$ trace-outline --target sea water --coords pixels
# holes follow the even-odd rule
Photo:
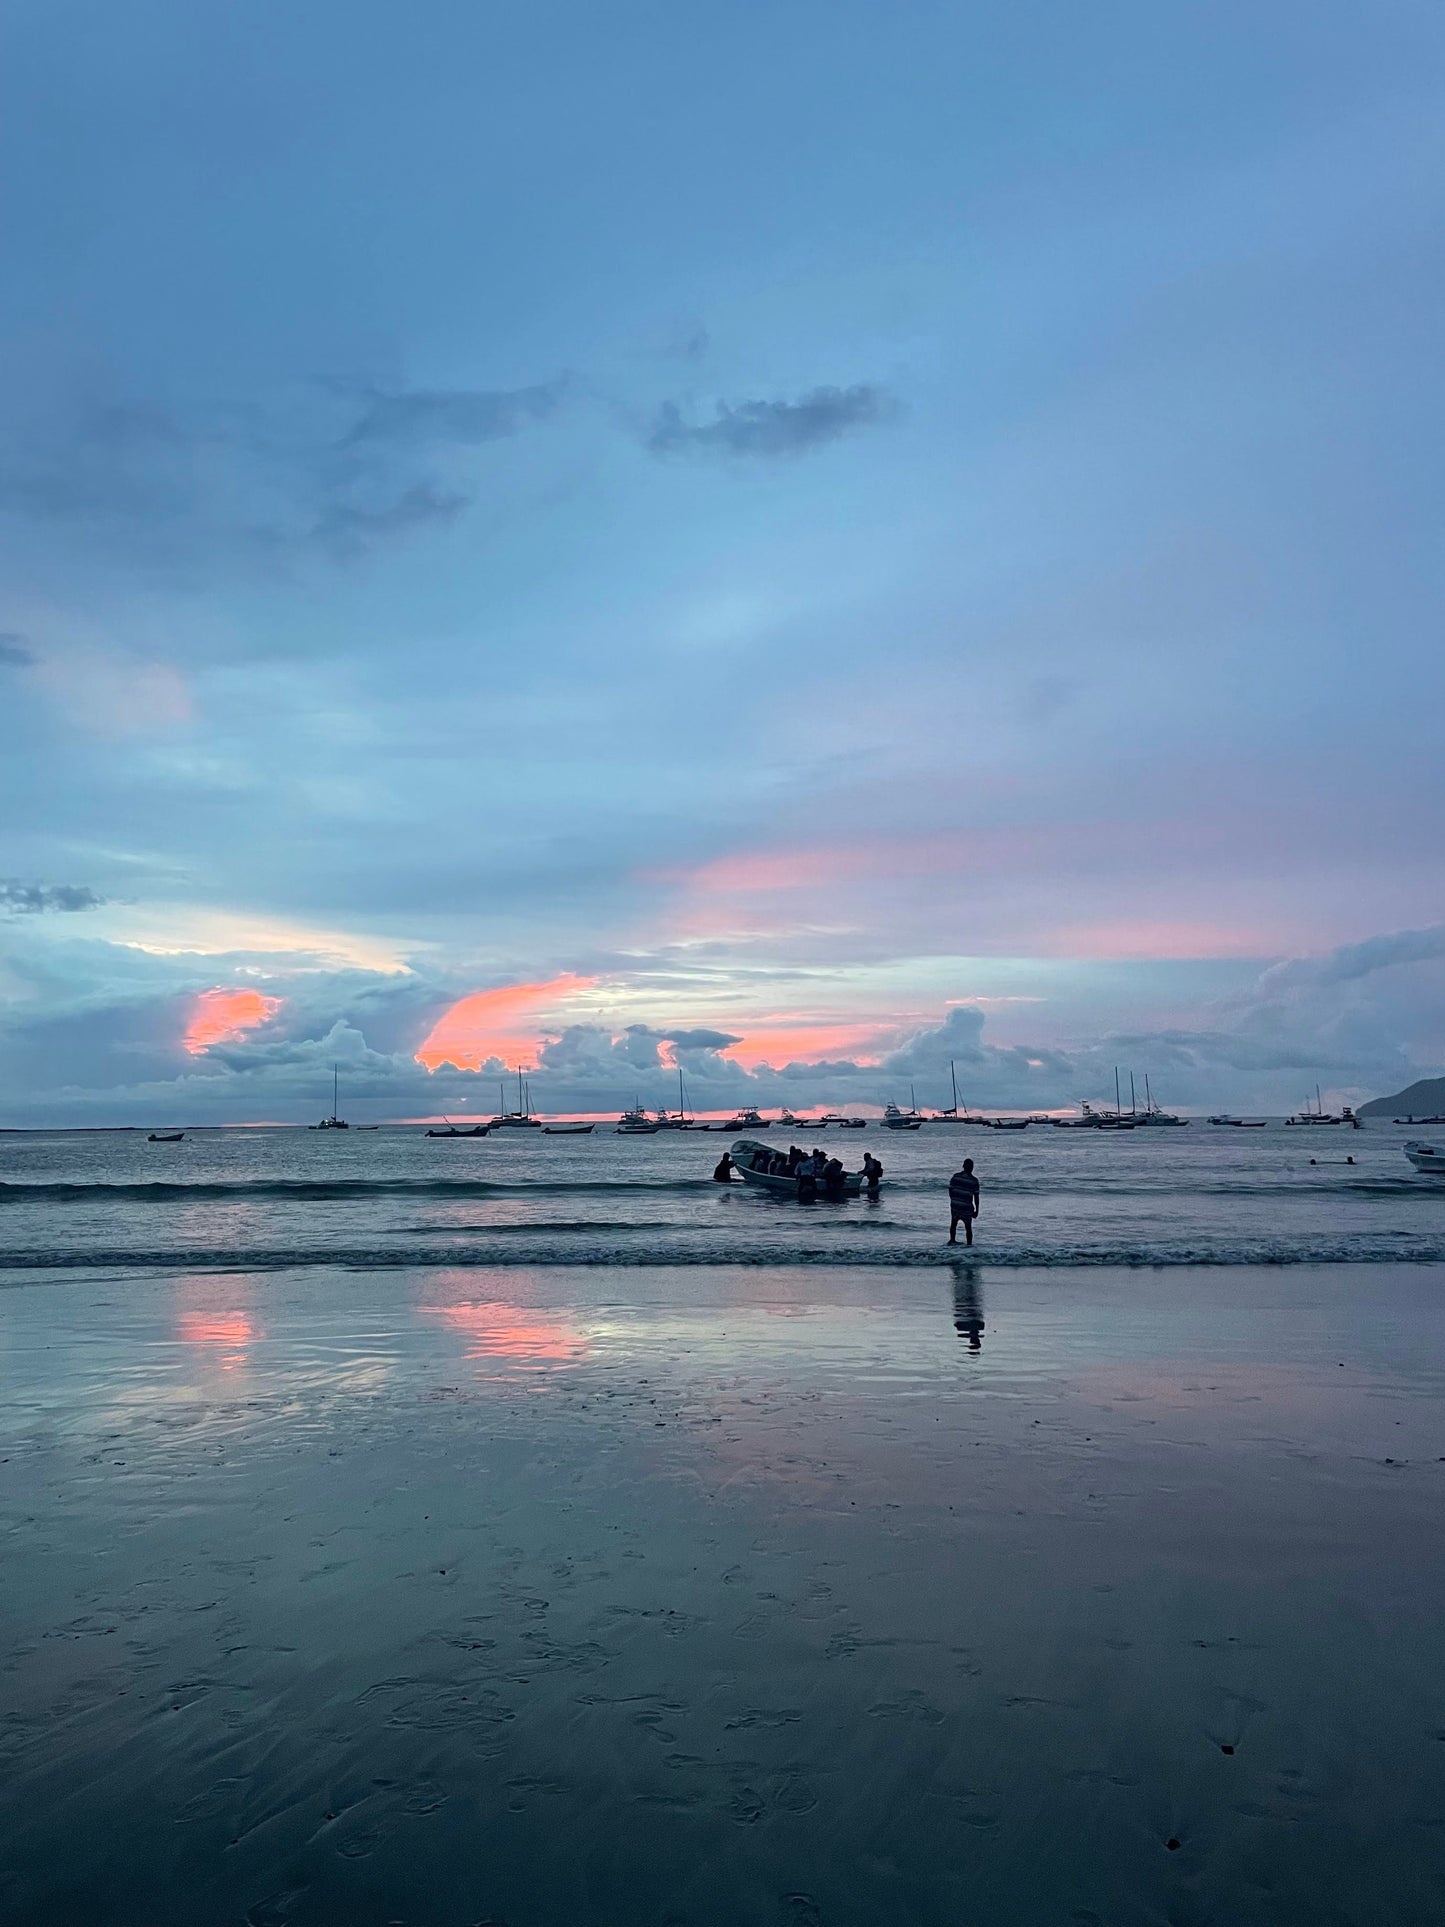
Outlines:
[[[1110,1133],[1037,1126],[1008,1134],[970,1126],[815,1133],[817,1143],[855,1169],[868,1147],[886,1169],[879,1197],[803,1204],[711,1178],[729,1136],[691,1132],[547,1137],[539,1130],[503,1130],[481,1139],[433,1139],[418,1127],[330,1133],[278,1128],[191,1131],[181,1144],[149,1144],[144,1133],[0,1133],[0,1268],[157,1265],[262,1270],[321,1263],[349,1266],[538,1264],[933,1264],[947,1231],[947,1176],[972,1155],[983,1189],[975,1249],[995,1265],[1445,1260],[1445,1180],[1416,1174],[1404,1156],[1405,1127],[1216,1127],[1195,1123]]]

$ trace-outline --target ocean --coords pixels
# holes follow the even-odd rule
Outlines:
[[[1009,1134],[970,1126],[926,1126],[917,1133],[825,1131],[817,1140],[855,1169],[868,1147],[886,1169],[880,1198],[806,1205],[712,1182],[711,1169],[731,1138],[714,1132],[621,1137],[604,1125],[588,1138],[509,1129],[478,1140],[429,1139],[420,1127],[330,1133],[278,1128],[190,1130],[181,1144],[149,1144],[145,1132],[0,1134],[0,1270],[175,1266],[262,1271],[303,1266],[750,1264],[908,1266],[937,1263],[947,1231],[946,1179],[965,1155],[974,1157],[984,1192],[975,1250],[995,1266],[1445,1261],[1445,1181],[1416,1174],[1403,1155],[1406,1127],[1221,1129],[1197,1120],[1187,1127],[1102,1133],[1037,1126]]]

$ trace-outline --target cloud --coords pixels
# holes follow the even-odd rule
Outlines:
[[[848,388],[820,387],[793,401],[750,400],[735,404],[717,403],[717,420],[701,424],[686,423],[676,403],[669,402],[660,407],[646,445],[654,454],[664,455],[689,451],[770,458],[801,453],[826,444],[855,429],[888,420],[899,411],[895,400],[873,384],[860,384]]]
[[[0,666],[11,666],[22,667],[32,665],[35,661],[34,653],[28,645],[25,637],[15,632],[0,632]]]
[[[1445,923],[1434,926],[1379,935],[1352,945],[1342,946],[1318,958],[1302,958],[1283,961],[1263,973],[1259,987],[1262,996],[1305,985],[1324,987],[1356,982],[1381,970],[1440,959],[1445,953]]]
[[[283,1000],[254,990],[215,988],[199,994],[184,1037],[184,1047],[189,1054],[198,1055],[218,1045],[238,1041],[250,1030],[269,1021],[282,1006]]]
[[[338,501],[327,506],[311,531],[318,544],[339,556],[357,555],[381,542],[430,526],[445,526],[456,520],[469,504],[469,497],[459,492],[446,491],[426,482],[414,484],[389,504],[374,510]]]
[[[475,992],[457,1001],[438,1018],[414,1053],[415,1061],[432,1073],[449,1064],[459,1070],[476,1072],[517,1063],[536,1049],[536,1031],[529,1035],[516,1030],[517,1023],[539,1017],[549,1005],[555,1005],[588,988],[594,980],[566,973],[547,981],[511,985]]]
[[[473,446],[510,437],[529,425],[546,420],[555,413],[570,384],[567,376],[514,390],[419,390],[391,392],[373,388],[364,391],[363,411],[345,439],[348,445],[384,443],[412,447],[434,444]]]
[[[0,878],[0,911],[21,915],[41,914],[48,912],[78,912],[99,908],[107,901],[87,886],[33,884],[14,879]]]

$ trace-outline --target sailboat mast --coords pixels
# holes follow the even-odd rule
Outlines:
[[[1146,1072],[1146,1114],[1151,1113],[1153,1109],[1149,1078]]]
[[[1116,1092],[1116,1116],[1121,1115],[1120,1077],[1117,1065],[1114,1069]]]
[[[956,1118],[958,1110],[958,1099],[955,1063],[951,1058],[950,1066],[953,1112]]]
[[[333,1120],[338,1114],[339,1088],[339,1067],[334,1063],[333,1070]]]
[[[1136,1115],[1136,1104],[1135,1081],[1134,1074],[1131,1070],[1130,1075],[1131,1097],[1131,1116]]]

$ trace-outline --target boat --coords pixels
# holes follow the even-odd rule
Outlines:
[[[480,1138],[488,1136],[491,1127],[478,1124],[470,1128],[460,1128],[452,1125],[445,1129],[429,1128],[425,1134],[428,1138]]]
[[[1395,1124],[1409,1126],[1445,1124],[1445,1115],[1416,1118],[1412,1116],[1402,1119],[1397,1117],[1391,1121]]]
[[[346,1130],[350,1128],[348,1123],[338,1116],[338,1068],[333,1065],[333,1109],[330,1116],[321,1120],[318,1124],[306,1127],[312,1130]]]
[[[1189,1119],[1165,1111],[1153,1102],[1147,1073],[1146,1075],[1146,1105],[1143,1113],[1135,1113],[1136,1124],[1140,1126],[1156,1126],[1187,1127]],[[1131,1073],[1131,1097],[1133,1079]]]
[[[727,1131],[750,1130],[764,1130],[775,1128],[753,1108],[746,1108],[734,1118],[718,1128]]]
[[[817,1128],[821,1129],[831,1125],[841,1129],[865,1129],[867,1119],[847,1116],[837,1113],[828,1113],[816,1120]]]
[[[1022,1130],[1027,1129],[1030,1119],[982,1118],[978,1121],[988,1128],[996,1130]]]
[[[679,1065],[678,1072],[679,1098],[679,1111],[673,1114],[659,1108],[654,1115],[658,1130],[689,1130],[694,1127],[695,1119],[687,1112],[683,1073]]]
[[[1316,1090],[1316,1106],[1312,1111],[1307,1102],[1299,1112],[1285,1119],[1286,1126],[1347,1126],[1359,1130],[1361,1124],[1350,1106],[1343,1106],[1339,1115],[1328,1114],[1324,1111],[1318,1084]]]
[[[153,1132],[149,1134],[147,1141],[151,1143],[178,1143],[184,1140],[185,1133],[181,1131],[173,1132]]]
[[[1237,1128],[1264,1128],[1268,1120],[1263,1119],[1249,1119],[1227,1114],[1218,1114],[1208,1117],[1208,1123],[1213,1126],[1225,1126]]]
[[[952,1105],[939,1110],[925,1118],[925,1122],[949,1124],[975,1121],[968,1117],[966,1107],[960,1108],[956,1077],[955,1060],[950,1059],[950,1069],[952,1096]]]
[[[581,1123],[551,1124],[542,1126],[543,1135],[582,1135],[591,1134],[595,1129],[595,1123]]]
[[[904,1130],[911,1131],[919,1129],[924,1121],[916,1106],[916,1097],[910,1085],[910,1109],[905,1112],[898,1105],[891,1103],[885,1106],[882,1122],[885,1128],[897,1131]]]
[[[1417,1171],[1423,1174],[1445,1175],[1445,1143],[1436,1145],[1417,1140],[1406,1141],[1403,1148],[1406,1156]]]
[[[381,1127],[376,1124],[368,1126],[364,1126],[354,1127],[360,1132],[373,1132],[378,1131]]]
[[[773,1148],[756,1140],[737,1139],[731,1147],[731,1155],[739,1175],[744,1182],[778,1195],[798,1198],[800,1194],[800,1181],[797,1177],[769,1170],[765,1167],[777,1155]],[[862,1189],[863,1175],[862,1171],[844,1174],[842,1185],[843,1195],[856,1197]],[[819,1184],[816,1195],[825,1199],[827,1195]]]
[[[518,1084],[518,1108],[509,1112],[505,1107],[505,1086],[499,1083],[499,1090],[502,1096],[502,1108],[498,1115],[490,1120],[490,1129],[540,1128],[540,1120],[531,1113],[529,1088],[524,1085],[522,1068],[517,1070]]]
[[[631,1135],[656,1135],[661,1127],[642,1109],[639,1101],[634,1108],[621,1114],[618,1122],[614,1129],[614,1134]]]

